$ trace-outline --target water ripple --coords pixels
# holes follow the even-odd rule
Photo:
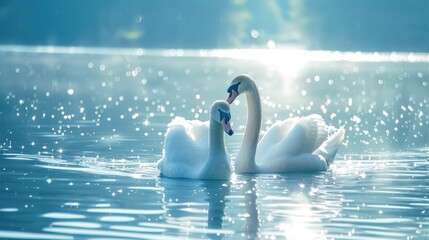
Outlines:
[[[53,212],[49,212],[51,213],[46,213],[41,216],[47,218],[62,219],[82,219],[86,218],[86,216],[79,214],[69,213]]]
[[[1,238],[8,239],[41,239],[46,240],[50,239],[59,240],[67,240],[74,239],[74,237],[65,235],[53,234],[40,233],[32,232],[12,231],[8,231],[0,230],[0,240]]]
[[[164,211],[162,210],[153,210],[145,209],[147,210],[139,209],[133,209],[115,208],[91,208],[87,209],[87,212],[94,213],[102,213],[117,214],[121,214],[140,215],[156,215],[164,213]]]

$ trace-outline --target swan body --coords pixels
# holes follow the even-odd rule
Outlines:
[[[343,127],[336,129],[326,124],[320,115],[314,114],[304,117],[296,117],[277,122],[271,126],[259,141],[259,134],[261,127],[262,118],[261,103],[258,90],[255,82],[249,75],[238,75],[232,82],[228,90],[229,95],[227,102],[231,104],[239,94],[245,93],[247,101],[248,111],[248,115],[246,128],[242,145],[235,160],[235,170],[239,173],[271,173],[325,171],[334,160],[335,156],[345,137],[345,131]]]
[[[229,105],[224,101],[217,101],[211,106],[210,119],[207,123],[196,120],[186,120],[181,117],[177,117],[169,123],[165,138],[163,156],[157,163],[157,167],[160,171],[162,176],[170,178],[210,179],[229,179],[231,174],[231,169],[229,155],[224,143],[224,131],[229,135],[234,134],[229,121],[230,120]]]

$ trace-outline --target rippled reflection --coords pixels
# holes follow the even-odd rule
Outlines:
[[[348,155],[336,162],[328,172],[310,174],[262,175],[237,175],[230,181],[197,181],[160,178],[153,164],[151,169],[145,169],[145,178],[134,178],[132,174],[143,170],[131,163],[121,170],[123,174],[105,175],[104,169],[97,174],[98,165],[73,166],[58,168],[40,168],[39,165],[52,165],[38,156],[13,154],[2,155],[2,169],[12,169],[21,176],[15,181],[3,181],[0,185],[2,192],[0,215],[3,220],[1,237],[22,239],[33,234],[35,239],[70,239],[69,236],[92,237],[125,237],[139,239],[168,239],[176,236],[189,238],[234,239],[238,236],[248,239],[282,238],[293,239],[327,239],[341,237],[365,239],[383,238],[392,239],[428,237],[429,218],[427,210],[429,206],[427,181],[429,166],[428,150],[423,150],[396,155],[385,154],[359,155]],[[36,223],[28,227],[26,233],[21,233],[14,223],[30,218]],[[14,172],[5,172],[5,177],[12,178]],[[32,160],[21,161],[21,157]]]
[[[162,187],[163,198],[162,198],[166,222],[171,226],[176,226],[169,231],[175,232],[179,235],[188,236],[189,233],[205,233],[209,238],[220,239],[225,234],[234,234],[234,231],[222,229],[223,218],[225,214],[225,207],[228,201],[226,198],[230,193],[230,183],[226,181],[196,181],[192,180],[160,178],[156,185]]]

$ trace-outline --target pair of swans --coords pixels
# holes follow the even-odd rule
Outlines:
[[[262,108],[258,89],[254,80],[249,75],[239,75],[233,79],[227,91],[229,95],[227,101],[217,101],[212,105],[210,113],[210,125],[196,120],[188,121],[181,118],[176,118],[169,124],[165,138],[163,156],[157,166],[163,176],[173,178],[214,179],[229,179],[231,172],[231,166],[229,156],[225,146],[223,132],[232,135],[233,131],[229,122],[231,117],[229,105],[241,94],[246,94],[248,110],[247,124],[242,144],[235,160],[235,172],[240,173],[275,173],[298,172],[325,171],[334,160],[335,156],[345,137],[345,131],[343,127],[336,129],[327,125],[320,115],[314,114],[304,117],[296,117],[277,122],[271,126],[259,141],[262,118]]]

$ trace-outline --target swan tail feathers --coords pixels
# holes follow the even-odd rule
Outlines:
[[[326,142],[327,145],[326,148],[329,149],[337,148],[338,149],[344,140],[345,138],[345,131],[344,126],[341,126],[338,130],[331,135]]]
[[[329,166],[334,160],[336,154],[345,138],[345,131],[344,126],[342,126],[331,135],[330,135],[328,139],[325,143],[323,147],[325,148],[326,154],[325,158]]]

